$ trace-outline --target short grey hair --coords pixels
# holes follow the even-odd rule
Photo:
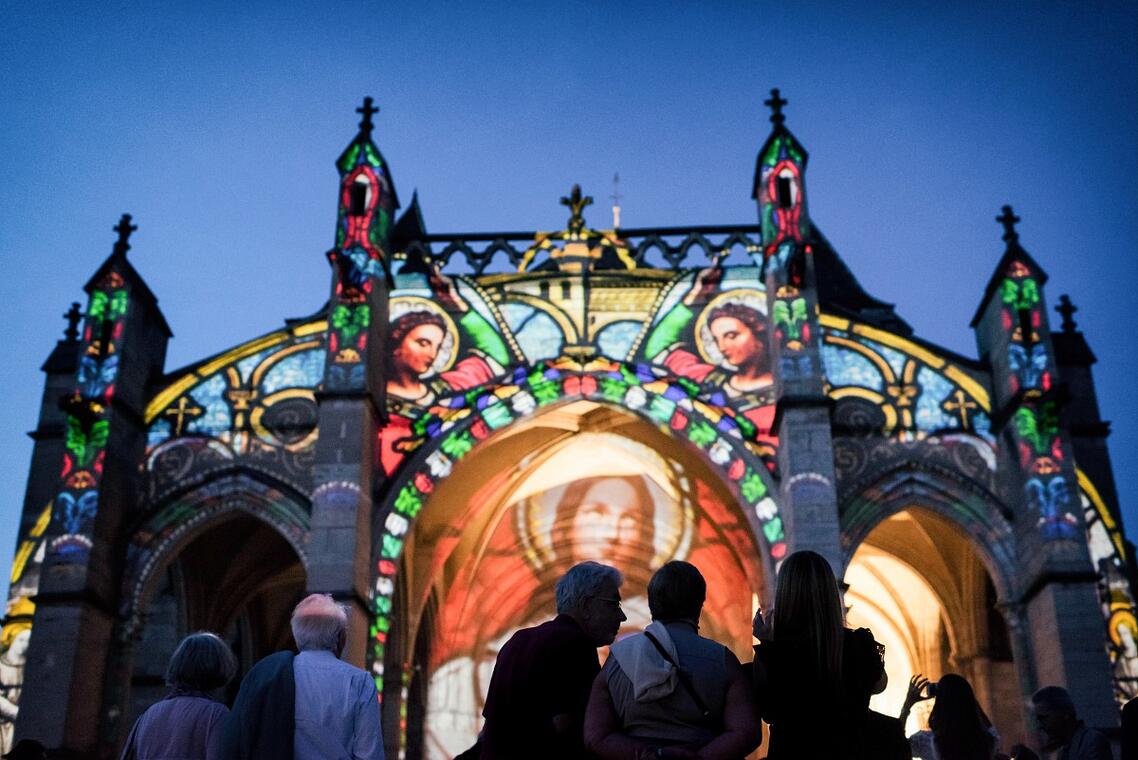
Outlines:
[[[1040,705],[1045,705],[1062,712],[1067,712],[1072,715],[1076,715],[1076,708],[1072,698],[1067,690],[1058,686],[1045,686],[1034,693],[1032,697],[1033,704]]]
[[[312,594],[304,599],[294,608],[290,622],[293,636],[300,651],[319,650],[336,652],[340,648],[342,636],[346,633],[347,623],[347,613],[345,607],[336,603],[329,594]]]
[[[556,605],[558,614],[572,614],[582,609],[586,599],[595,596],[605,590],[606,585],[611,584],[618,589],[623,582],[623,575],[613,567],[592,561],[585,561],[574,566],[563,575],[556,584]]]
[[[165,678],[168,686],[180,691],[198,691],[207,692],[222,687],[232,680],[238,670],[238,663],[229,646],[215,634],[208,632],[196,632],[184,638],[178,645],[169,662]]]

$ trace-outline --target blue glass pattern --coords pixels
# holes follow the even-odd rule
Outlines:
[[[323,376],[326,352],[323,348],[312,348],[286,357],[275,364],[265,374],[261,383],[260,389],[263,394],[270,394],[285,388],[316,388]]]
[[[828,343],[823,343],[822,356],[827,378],[833,387],[856,386],[880,392],[884,389],[884,380],[879,370],[868,358],[849,348]]]
[[[224,397],[227,386],[223,373],[219,372],[196,386],[189,394],[195,403],[204,410],[203,414],[188,422],[185,429],[189,434],[212,436],[219,436],[229,431],[233,425],[229,407]]]
[[[643,326],[641,322],[626,320],[612,323],[604,327],[596,336],[597,345],[603,355],[615,360],[622,361],[626,358]]]

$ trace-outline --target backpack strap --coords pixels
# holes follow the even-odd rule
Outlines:
[[[711,718],[711,713],[705,702],[700,697],[696,691],[688,673],[684,672],[657,639],[648,630],[643,633],[655,647],[665,661],[675,668],[680,683],[701,713],[701,717],[706,721]]]

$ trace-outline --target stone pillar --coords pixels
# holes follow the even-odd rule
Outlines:
[[[149,385],[161,374],[170,332],[152,293],[126,258],[132,226],[129,215],[123,215],[114,251],[86,286],[89,299],[80,345],[78,369],[63,404],[66,434],[50,526],[47,531],[47,550],[38,591],[16,738],[36,738],[49,747],[84,754],[92,753],[101,739],[99,728],[106,665],[112,644],[121,557],[121,525],[137,508],[139,465],[144,455],[146,430],[143,419]]]
[[[307,587],[310,592],[328,593],[351,608],[348,644],[341,658],[363,668],[373,651],[371,624],[374,612],[369,607],[375,513],[374,504],[382,476],[377,463],[378,432],[384,419],[384,393],[383,360],[387,323],[387,297],[390,279],[388,251],[393,212],[399,205],[386,162],[371,139],[373,115],[378,111],[368,97],[358,112],[363,116],[356,136],[336,162],[340,181],[335,247],[327,254],[333,270],[326,339],[328,350],[323,382],[316,396],[319,409],[319,430],[314,463],[314,491],[307,554]]]
[[[1096,592],[1097,576],[1089,560],[1072,448],[1060,415],[1068,396],[1059,380],[1043,293],[1046,274],[1021,246],[1014,225],[1018,220],[1006,206],[1002,217],[1007,247],[973,321],[980,353],[992,370],[993,432],[999,440],[1000,477],[1004,500],[1011,506],[1020,571],[1018,586],[1038,686],[1059,685],[1068,688],[1084,721],[1097,728],[1112,728],[1118,724],[1118,708],[1113,701],[1105,632]]]
[[[778,396],[774,427],[779,437],[778,463],[781,480],[780,506],[783,512],[789,551],[811,549],[826,557],[840,578],[843,572],[830,417],[831,401],[825,391],[824,369],[821,360],[817,293],[804,179],[808,154],[785,126],[781,108],[785,103],[775,89],[768,103],[772,108],[774,129],[758,155],[753,198],[758,202],[763,244],[763,264],[768,304],[770,349]]]
[[[1034,725],[1030,702],[1030,696],[1039,686],[1035,668],[1036,655],[1032,648],[1032,643],[1024,606],[1017,603],[999,603],[997,608],[1004,618],[1007,627],[1018,686],[1019,699],[1018,709],[1025,732],[1023,739],[1027,738],[1027,730]],[[1010,739],[1009,744],[1018,741],[1017,737],[1004,737]]]
[[[348,644],[342,658],[359,667],[365,667],[370,612],[368,605],[371,564],[375,446],[379,417],[373,401],[367,396],[352,397],[324,392],[318,395],[320,436],[316,445],[313,480],[318,484],[314,492],[308,546],[307,588],[311,592],[328,593],[351,608]]]

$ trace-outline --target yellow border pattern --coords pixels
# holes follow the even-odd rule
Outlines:
[[[1117,525],[1097,489],[1089,478],[1080,468],[1076,467],[1077,485],[1086,493],[1108,532],[1114,545],[1121,558],[1125,561],[1126,555],[1122,542],[1122,538]]]
[[[166,408],[185,392],[198,383],[230,364],[291,339],[326,333],[328,324],[326,319],[320,319],[291,328],[271,333],[248,341],[218,355],[191,371],[177,378],[156,394],[146,408],[144,421],[149,424]]]
[[[833,315],[823,313],[819,315],[820,326],[852,333],[877,342],[900,351],[919,360],[934,370],[940,371],[948,379],[960,387],[976,401],[984,412],[990,413],[991,401],[987,389],[963,370],[943,357],[918,344],[889,332]]]

